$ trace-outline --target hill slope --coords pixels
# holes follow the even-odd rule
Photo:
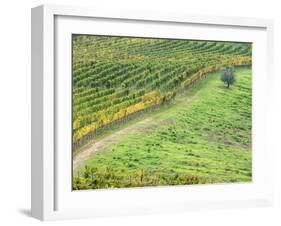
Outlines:
[[[202,41],[178,40],[139,38],[134,38],[74,35],[73,40],[73,143],[74,151],[84,145],[87,141],[95,139],[97,135],[103,134],[105,130],[113,124],[122,122],[132,115],[162,104],[172,101],[179,90],[188,88],[196,79],[200,78],[203,74],[219,70],[221,67],[229,65],[246,65],[251,64],[251,44],[243,43],[237,43]]]
[[[251,165],[251,68],[240,68],[236,71],[238,82],[229,89],[225,88],[219,78],[219,73],[212,74],[185,92],[177,96],[173,102],[156,112],[152,112],[137,123],[130,125],[117,133],[111,143],[105,138],[99,141],[109,144],[90,153],[91,158],[79,165],[76,170],[73,187],[75,189],[142,186],[157,185],[166,185],[208,183],[243,182],[251,181],[252,170]],[[75,158],[80,158],[78,154]],[[95,148],[95,143],[92,148]]]

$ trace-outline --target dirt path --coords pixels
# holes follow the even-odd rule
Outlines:
[[[85,161],[89,159],[91,155],[92,155],[98,151],[101,151],[109,147],[114,144],[118,143],[123,137],[129,134],[131,134],[139,132],[145,132],[157,127],[158,121],[153,121],[152,118],[148,118],[136,123],[118,131],[108,136],[97,142],[90,144],[86,145],[83,149],[76,154],[73,159],[73,170],[74,172],[82,166]]]

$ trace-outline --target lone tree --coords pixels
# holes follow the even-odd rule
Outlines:
[[[234,73],[235,71],[233,67],[225,67],[227,68],[222,68],[221,71],[221,79],[224,83],[225,84],[227,85],[227,88],[234,83],[235,83],[236,79],[235,81],[235,75]]]

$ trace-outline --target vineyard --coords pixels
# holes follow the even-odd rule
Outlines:
[[[144,112],[151,111],[173,101],[177,95],[191,86],[209,73],[217,71],[226,66],[232,66],[251,65],[251,44],[245,43],[218,42],[212,41],[177,40],[160,39],[113,37],[74,35],[73,40],[73,147],[74,151],[115,125],[137,117]]]
[[[247,182],[252,181],[251,122],[251,80],[252,76],[251,67],[238,67],[235,72],[238,83],[228,88],[220,81],[220,72],[211,73],[205,78],[183,92],[179,93],[171,103],[160,107],[157,111],[152,111],[141,115],[127,122],[114,127],[101,137],[97,137],[94,142],[88,145],[74,157],[73,166],[73,189],[125,188],[130,187],[178,185]],[[77,165],[77,161],[86,151],[93,151],[90,155]]]

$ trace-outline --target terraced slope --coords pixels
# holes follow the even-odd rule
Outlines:
[[[144,112],[158,108],[162,105],[172,101],[178,93],[187,88],[207,73],[217,71],[223,66],[234,65],[251,65],[251,44],[222,42],[182,40],[154,39],[113,37],[74,35],[73,40],[73,145],[74,151],[112,126],[138,116]]]

